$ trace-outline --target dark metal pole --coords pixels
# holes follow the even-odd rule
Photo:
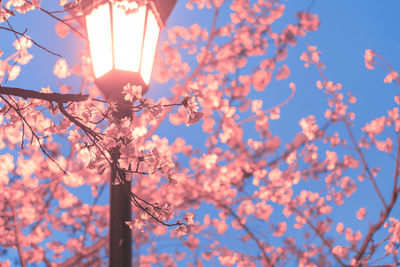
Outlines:
[[[131,202],[129,194],[131,187],[131,181],[127,182],[125,178],[125,172],[120,172],[119,173],[114,163],[111,170],[110,191],[110,228],[109,232],[110,236],[110,250],[109,267],[132,267],[132,235],[131,230],[125,222],[127,221],[131,221]],[[125,117],[132,118],[132,110],[128,107],[131,103],[118,99],[117,102],[117,110],[112,115],[114,119],[119,120],[123,119]],[[113,162],[118,162],[120,155],[119,147],[115,147],[112,152],[112,158]],[[122,181],[126,181],[124,183],[115,184],[115,181]]]
[[[109,255],[109,267],[132,267],[132,235],[130,227],[125,223],[131,220],[131,200],[130,198],[131,182],[126,181],[126,174],[120,171],[116,168],[120,154],[119,147],[114,147],[111,152],[111,155],[113,163],[110,181],[110,225],[109,236],[110,240]],[[142,85],[143,89],[142,93],[145,94],[149,86],[145,84],[139,73],[121,70],[116,70],[113,62],[113,69],[101,77],[96,78],[95,82],[97,86],[103,93],[107,99],[117,102],[117,109],[112,115],[114,120],[121,120],[126,117],[132,119],[132,103],[125,101],[123,96],[121,90],[128,82],[138,85]],[[160,26],[164,26],[177,0],[152,0],[148,2],[155,10],[162,22]],[[111,26],[112,22],[111,2],[102,0],[82,2],[90,5],[82,6],[85,11],[85,14],[89,14],[96,5],[108,2],[110,5]],[[77,15],[73,13],[73,18]],[[111,46],[114,47],[114,42]],[[114,53],[114,48],[111,52]]]

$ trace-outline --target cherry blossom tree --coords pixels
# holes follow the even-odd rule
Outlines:
[[[171,95],[156,100],[142,94],[142,88],[129,83],[121,89],[134,114],[132,119],[117,119],[111,116],[116,103],[106,101],[95,88],[89,54],[86,45],[75,53],[79,63],[73,64],[33,36],[14,27],[13,23],[31,13],[49,17],[55,23],[45,31],[55,30],[61,39],[71,35],[85,43],[84,29],[71,14],[80,10],[81,1],[60,0],[58,10],[48,10],[46,1],[30,0],[2,0],[0,4],[0,34],[13,35],[14,52],[8,52],[0,45],[0,161],[0,222],[1,266],[36,266],[104,266],[108,260],[108,205],[98,200],[107,192],[111,168],[118,170],[118,184],[132,182],[130,197],[133,207],[133,219],[124,223],[132,229],[135,266],[219,265],[228,266],[347,266],[400,265],[400,221],[393,214],[399,207],[400,120],[399,115],[400,95],[396,94],[385,110],[358,130],[355,126],[356,116],[353,110],[357,97],[327,74],[322,51],[310,43],[298,59],[304,62],[304,72],[319,71],[313,90],[325,99],[325,107],[316,114],[310,114],[286,126],[292,137],[285,141],[272,125],[284,119],[285,110],[297,93],[296,80],[291,80],[290,49],[318,29],[323,19],[306,7],[282,27],[276,27],[290,2],[275,0],[183,0],[188,12],[212,11],[212,21],[167,28],[168,39],[160,44],[153,77]],[[52,74],[59,78],[58,88],[30,88],[29,83],[23,88],[9,86],[10,81],[16,80],[33,58],[47,53],[57,58]],[[365,68],[382,73],[383,83],[400,86],[400,78],[391,63],[371,48],[364,51]],[[271,105],[265,105],[271,83],[286,85],[286,98]],[[195,131],[195,138],[171,137],[158,130],[167,124],[178,132],[189,127]],[[372,153],[387,160],[390,170],[385,172],[368,159]],[[351,225],[341,215],[344,207],[356,207]],[[81,85],[70,86],[65,79],[72,76],[81,78]],[[118,161],[111,156],[117,146],[121,152]],[[41,54],[30,54],[32,47],[40,48]],[[374,205],[370,205],[360,198],[374,199]]]

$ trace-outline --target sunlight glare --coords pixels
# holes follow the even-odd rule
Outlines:
[[[96,78],[100,77],[112,69],[112,53],[111,31],[110,18],[109,5],[105,4],[98,7],[91,12],[86,18],[87,31],[94,73]]]

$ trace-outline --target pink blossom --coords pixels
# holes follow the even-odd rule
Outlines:
[[[371,122],[370,124],[366,124],[362,129],[364,131],[371,137],[372,137],[381,133],[383,130],[386,124],[386,118],[382,116],[372,121]]]
[[[58,36],[63,39],[64,38],[67,36],[70,31],[70,29],[66,24],[61,22],[57,22],[55,28],[55,30]],[[67,0],[59,0],[62,1],[67,2]]]
[[[311,115],[306,118],[301,119],[299,123],[304,133],[308,140],[310,140],[310,141],[316,138],[316,133],[318,132],[319,128],[317,124],[316,125],[315,117],[312,115]]]
[[[244,216],[247,217],[254,214],[256,210],[256,206],[249,200],[244,200],[240,205],[238,211],[238,215],[242,217]]]
[[[359,209],[356,214],[358,220],[363,220],[366,215],[366,209],[363,207]]]
[[[316,31],[318,28],[320,24],[320,19],[319,21],[318,15],[310,13],[311,12],[299,12],[295,15],[299,18],[301,28],[307,31]]]
[[[336,230],[338,234],[342,234],[344,231],[344,226],[342,222],[339,222],[336,227]]]
[[[33,44],[29,36],[24,36],[18,39],[13,42],[13,46],[14,46],[16,50],[24,50],[31,47]]]
[[[393,143],[391,139],[388,136],[387,139],[384,141],[380,141],[376,140],[375,143],[376,146],[378,150],[383,151],[389,154],[391,153],[393,147]]]
[[[54,67],[53,72],[58,78],[63,79],[71,75],[70,71],[68,68],[68,66],[66,60],[61,58],[62,59],[58,59]]]
[[[345,237],[347,241],[354,243],[356,243],[360,241],[362,237],[362,235],[360,231],[356,231],[358,232],[355,234],[353,234],[353,232],[351,228],[346,228],[345,233]]]
[[[213,225],[217,230],[218,234],[223,234],[227,231],[228,227],[228,226],[225,221],[226,220],[223,220],[213,219]]]
[[[124,99],[127,101],[133,102],[137,100],[141,100],[142,98],[142,86],[138,86],[132,85],[129,83],[123,87],[123,89]]]
[[[390,83],[394,81],[392,80],[397,80],[399,76],[397,72],[393,71],[391,71],[384,79],[384,83]]]
[[[217,163],[218,156],[215,154],[205,154],[200,160],[200,164],[204,165],[206,169],[210,169],[214,168],[216,163]]]
[[[263,101],[261,100],[253,100],[252,103],[251,111],[255,113],[256,113],[260,110],[261,110],[263,103]]]
[[[219,256],[218,259],[220,262],[220,264],[227,266],[232,266],[238,263],[238,257],[237,253],[232,253],[234,254],[227,254],[223,256]]]
[[[278,237],[283,236],[285,234],[287,227],[287,226],[286,222],[280,222],[276,227],[274,232],[273,235],[273,236]]]
[[[332,209],[332,207],[325,204],[323,205],[319,208],[319,212],[322,214],[327,214],[331,213]]]
[[[186,214],[184,218],[183,218],[187,223],[189,225],[194,225],[194,219],[193,221],[194,217],[194,213],[189,213],[191,212],[187,213]]]
[[[70,174],[64,175],[62,178],[64,183],[69,186],[74,187],[78,187],[82,185],[83,185],[84,181],[83,177],[79,175],[70,173],[72,174]]]
[[[323,85],[321,81],[319,79],[316,83],[316,85],[318,89],[322,89],[323,87]]]
[[[278,169],[274,169],[269,172],[268,177],[271,182],[277,182],[281,179],[282,173],[282,171]]]
[[[273,207],[270,205],[264,203],[266,202],[260,202],[255,205],[256,209],[256,217],[266,221],[269,221],[270,216],[273,212]]]
[[[290,75],[290,71],[289,67],[285,64],[277,71],[279,72],[275,75],[275,79],[278,80],[278,81],[287,79]]]
[[[280,110],[279,108],[275,108],[270,112],[270,116],[271,120],[276,120],[280,119]]]
[[[272,78],[272,72],[263,70],[259,70],[255,72],[253,78],[253,85],[255,90],[258,91],[264,91],[266,87],[270,82]]]
[[[335,167],[338,160],[338,158],[336,152],[332,151],[326,151],[326,158],[327,166],[327,170],[333,170]]]
[[[400,241],[400,221],[394,217],[390,217],[388,222],[385,223],[384,227],[387,228],[389,227],[388,231],[389,233],[389,237],[390,237],[387,244],[385,248],[387,254],[392,254],[397,255],[399,251],[398,246],[398,245]]]
[[[394,100],[399,106],[400,104],[400,96],[398,95],[396,96],[394,96]]]
[[[144,228],[145,224],[143,220],[136,218],[135,217],[132,221],[128,221],[124,222],[131,228],[129,229],[133,229],[137,231],[144,232]]]
[[[336,255],[341,258],[347,259],[348,257],[348,248],[346,247],[340,246],[336,246],[332,249],[332,253]]]
[[[8,174],[12,170],[14,169],[14,164],[13,159],[14,159],[12,155],[8,153],[5,154],[1,155],[0,156],[0,167],[1,165],[0,172],[0,185],[6,185],[9,183],[9,179]]]
[[[19,76],[21,68],[19,67],[21,66],[16,65],[14,67],[13,65],[9,71],[9,73],[8,80],[12,81],[16,79]]]
[[[364,55],[364,61],[366,68],[370,69],[371,70],[373,69],[373,65],[372,65],[374,61],[373,57],[377,54],[372,50],[370,49],[366,49]]]

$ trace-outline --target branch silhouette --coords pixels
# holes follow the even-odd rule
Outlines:
[[[0,94],[7,95],[17,96],[26,99],[30,98],[44,100],[50,102],[57,102],[61,103],[72,102],[80,102],[85,101],[89,99],[89,95],[77,94],[72,94],[50,93],[45,93],[39,92],[32,90],[13,87],[9,87],[1,86],[0,84]]]

